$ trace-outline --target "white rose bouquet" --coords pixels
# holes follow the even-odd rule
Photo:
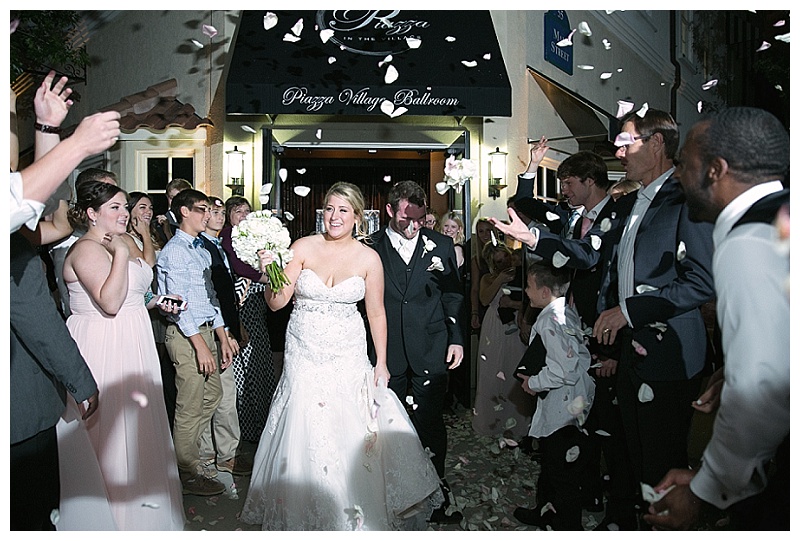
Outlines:
[[[457,193],[461,192],[463,185],[477,174],[477,164],[471,160],[465,158],[461,159],[457,159],[452,155],[445,161],[444,176],[444,181],[436,184],[436,190],[441,196],[451,188],[455,189]]]
[[[290,283],[283,270],[293,257],[293,252],[289,248],[291,241],[290,235],[283,223],[268,210],[253,211],[236,226],[232,228],[231,238],[233,247],[237,257],[257,270],[261,271],[259,251],[266,250],[272,262],[268,264],[266,270],[269,280],[269,288],[278,293],[282,288]]]

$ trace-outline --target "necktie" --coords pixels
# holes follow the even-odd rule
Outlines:
[[[585,214],[582,218],[580,238],[584,238],[589,230],[593,224],[593,220],[587,216]]]
[[[192,242],[192,244],[193,248],[202,247],[203,245],[203,241],[198,237],[196,237]]]

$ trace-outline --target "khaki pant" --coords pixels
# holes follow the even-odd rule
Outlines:
[[[202,432],[209,423],[222,398],[222,386],[218,370],[207,378],[199,372],[195,350],[188,338],[184,336],[176,325],[170,324],[166,331],[165,345],[176,370],[175,378],[177,393],[173,436],[178,466],[181,473],[192,475],[196,473],[201,462],[200,455],[199,439]],[[200,327],[200,333],[213,355],[218,356],[213,330],[209,327]]]
[[[210,425],[206,425],[200,437],[200,457],[204,460],[211,460],[215,458],[219,462],[228,461],[236,456],[240,440],[240,431],[237,408],[237,393],[233,369],[234,367],[230,366],[220,373],[222,389],[222,399],[213,416]]]

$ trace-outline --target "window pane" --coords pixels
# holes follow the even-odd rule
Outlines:
[[[546,196],[550,198],[556,198],[559,193],[559,189],[558,182],[556,176],[556,171],[551,169],[546,169]]]
[[[172,158],[172,179],[181,178],[187,180],[194,186],[194,159],[190,157],[188,158]]]
[[[167,158],[147,158],[147,190],[149,191],[166,189],[168,173],[167,164]]]
[[[153,204],[154,210],[154,216],[162,215],[166,212],[167,208],[167,204],[166,195],[163,193],[150,193],[149,196]]]

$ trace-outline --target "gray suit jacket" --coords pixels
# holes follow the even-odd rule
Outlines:
[[[18,232],[11,235],[10,280],[10,400],[11,444],[18,443],[54,426],[65,409],[66,391],[70,392],[78,403],[84,401],[97,391],[95,380],[67,329],[50,294],[42,267],[42,262],[29,242]]]

